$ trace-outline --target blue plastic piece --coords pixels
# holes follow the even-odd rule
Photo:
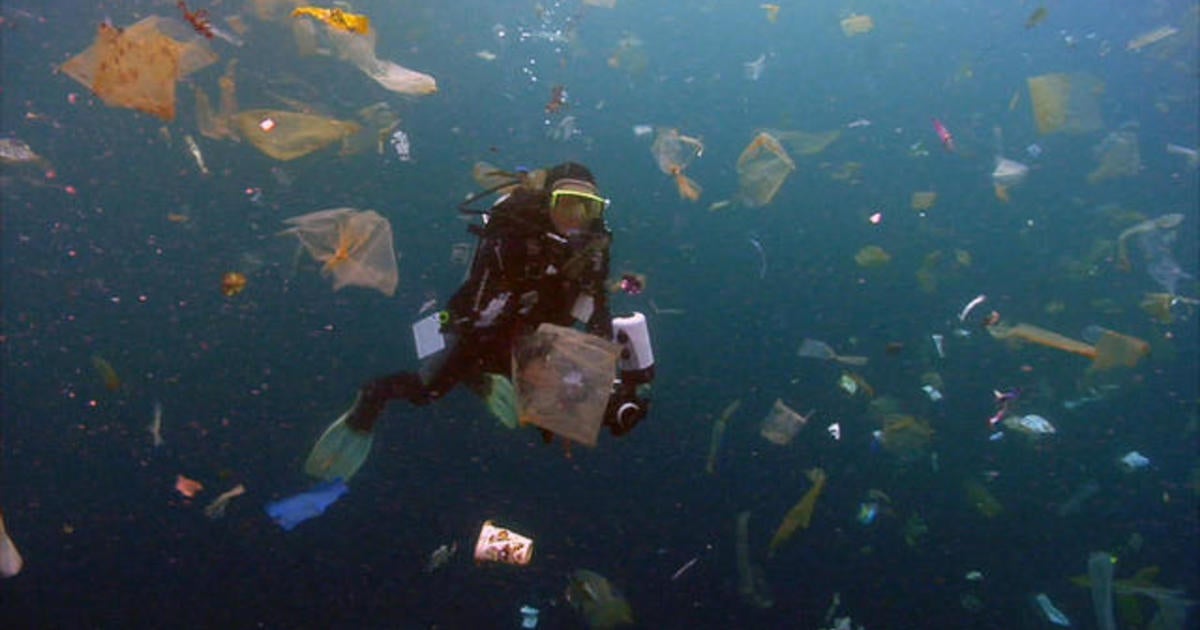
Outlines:
[[[539,609],[533,607],[528,605],[524,605],[518,610],[522,616],[522,628],[527,630],[536,628],[538,624]]]
[[[265,508],[268,515],[281,527],[286,531],[290,531],[300,523],[323,514],[327,508],[349,491],[348,487],[340,478],[316,486],[308,491],[277,501],[268,503]]]
[[[860,524],[865,525],[870,525],[875,521],[878,514],[879,505],[875,502],[865,502],[860,504],[857,519]]]

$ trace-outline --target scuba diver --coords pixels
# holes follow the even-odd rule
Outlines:
[[[469,227],[480,239],[471,263],[469,277],[449,301],[445,310],[413,326],[419,358],[424,361],[420,372],[400,372],[374,379],[361,387],[354,404],[325,431],[306,460],[305,469],[309,475],[326,480],[351,478],[369,456],[376,421],[389,400],[403,399],[419,407],[439,399],[461,382],[485,399],[497,393],[488,376],[511,374],[515,345],[545,323],[567,326],[579,321],[587,333],[622,345],[617,370],[602,421],[615,437],[628,433],[646,416],[649,402],[638,393],[654,378],[653,357],[643,315],[613,320],[608,305],[609,246],[613,237],[603,218],[610,201],[600,195],[592,173],[583,165],[568,161],[548,169],[512,174],[495,171],[485,173],[490,182],[502,177],[501,183],[468,198],[459,208],[464,213],[482,215],[483,224]],[[486,211],[472,210],[470,204],[497,192],[501,197]],[[544,441],[550,441],[554,434],[541,428]]]

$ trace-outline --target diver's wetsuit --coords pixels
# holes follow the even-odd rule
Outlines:
[[[387,401],[400,397],[421,406],[441,397],[461,381],[486,396],[484,373],[509,373],[513,344],[545,322],[569,327],[576,317],[571,312],[578,298],[585,296],[592,300],[591,312],[586,321],[586,332],[612,340],[612,325],[605,284],[608,278],[610,233],[602,218],[595,220],[587,231],[568,239],[557,234],[546,212],[549,194],[519,189],[493,206],[486,224],[480,229],[481,239],[472,262],[468,280],[450,300],[447,307],[448,321],[442,328],[448,347],[435,357],[428,374],[402,372],[379,378],[362,387],[357,402],[346,423],[358,431],[370,431]],[[614,434],[624,434],[633,424],[612,422],[612,403],[605,420]]]

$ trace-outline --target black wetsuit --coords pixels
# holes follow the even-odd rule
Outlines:
[[[506,374],[511,370],[512,348],[516,341],[545,323],[567,326],[576,320],[572,310],[580,296],[590,296],[593,308],[585,323],[587,332],[612,340],[612,323],[608,305],[606,284],[608,276],[611,233],[600,218],[589,229],[568,239],[556,234],[546,211],[548,194],[519,189],[493,206],[486,224],[477,230],[481,236],[466,283],[452,296],[447,307],[448,320],[442,327],[448,346],[432,359],[433,369],[423,376],[414,372],[401,372],[377,379],[361,387],[359,399],[347,420],[349,427],[369,432],[388,400],[401,398],[419,406],[440,398],[461,382],[482,395],[486,395],[484,373]],[[615,434],[623,434],[633,427],[618,427],[606,419]]]

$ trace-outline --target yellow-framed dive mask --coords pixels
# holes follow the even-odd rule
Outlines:
[[[579,189],[570,184],[566,184],[572,187],[560,187],[552,191],[550,197],[550,211],[558,216],[573,222],[590,222],[602,217],[611,201],[594,193]],[[593,188],[582,181],[580,187]]]

